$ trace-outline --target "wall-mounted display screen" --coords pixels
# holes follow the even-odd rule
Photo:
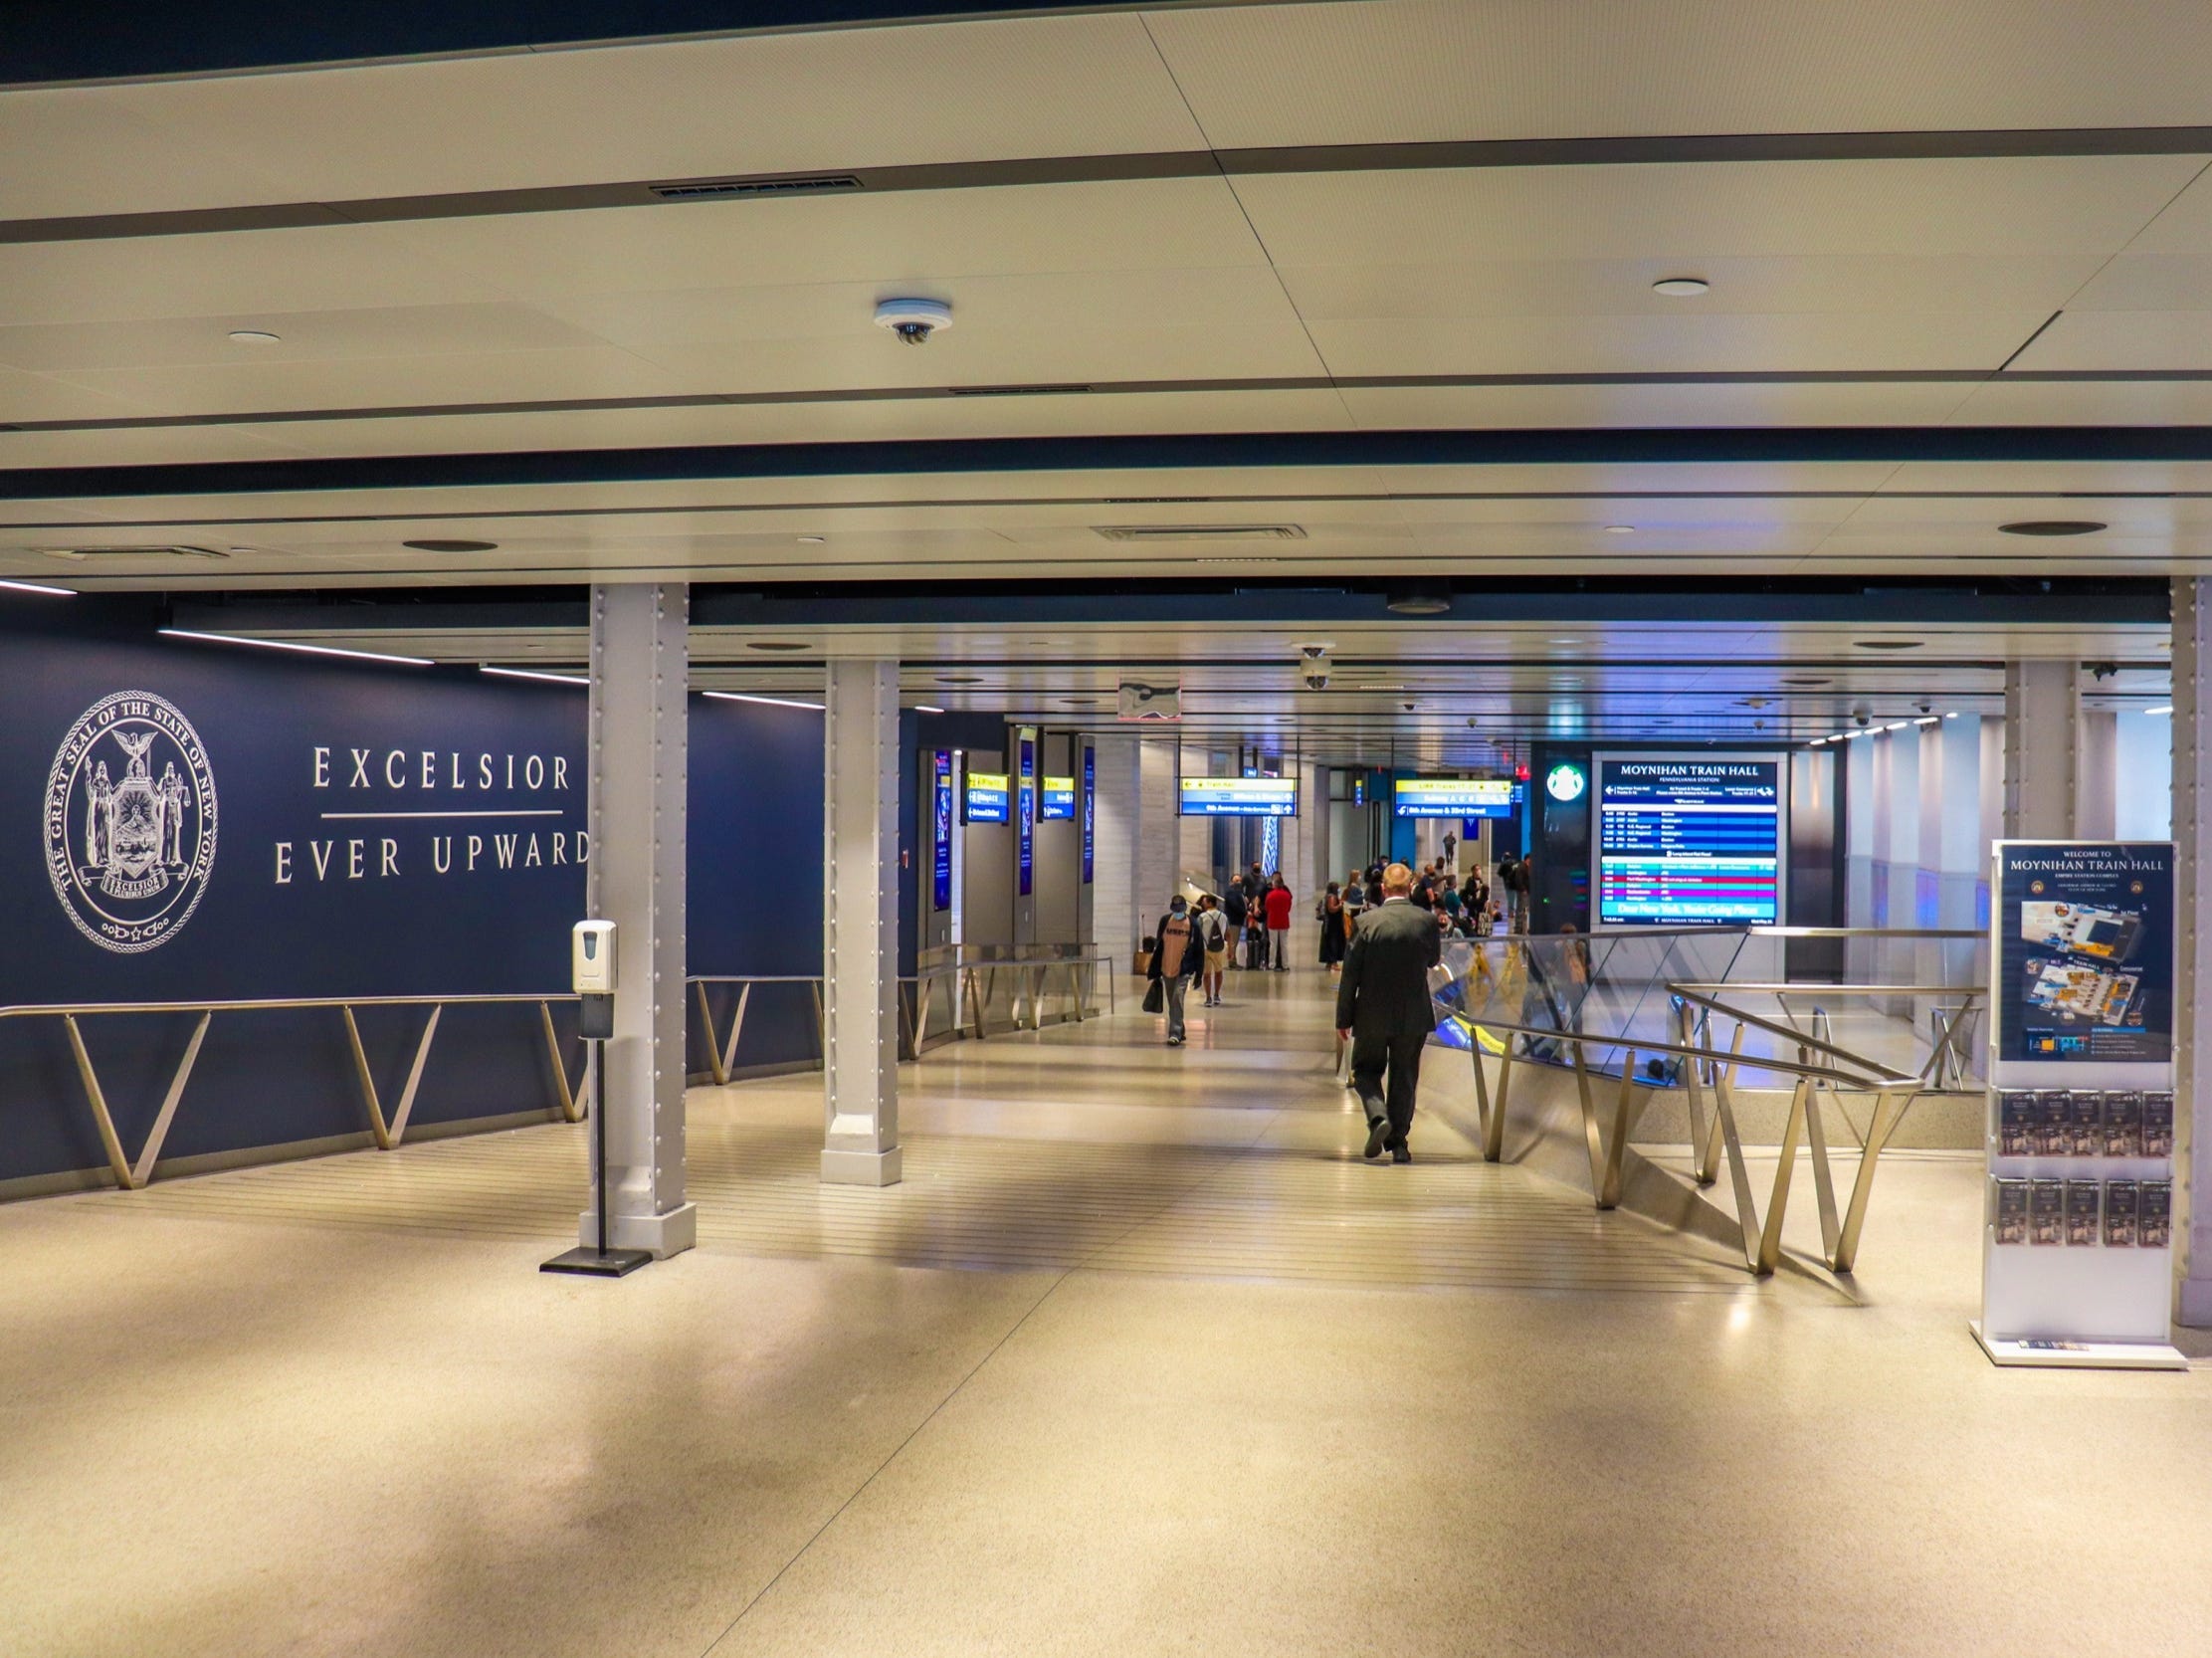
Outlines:
[[[1094,883],[1097,821],[1097,761],[1095,748],[1087,743],[1082,749],[1082,881],[1086,884]]]
[[[964,803],[964,821],[969,824],[1008,824],[1011,820],[1011,778],[1006,774],[995,774],[970,771],[966,776]]]
[[[950,751],[939,749],[932,752],[932,798],[931,821],[932,873],[932,910],[943,913],[950,908],[952,884],[952,836],[955,791],[953,757]]]
[[[1525,785],[1507,778],[1400,778],[1393,781],[1393,817],[1403,819],[1508,818],[1514,806],[1525,800]]]
[[[1017,743],[1016,802],[1018,895],[1026,898],[1034,892],[1034,838],[1037,819],[1037,742],[1034,730],[1024,728]]]
[[[1040,806],[1040,819],[1046,821],[1073,820],[1076,815],[1076,779],[1072,777],[1054,777],[1049,775],[1044,778]]]
[[[1786,755],[1774,754],[1600,753],[1592,755],[1597,821],[1593,844],[1597,928],[1777,925],[1783,920]]]
[[[1180,780],[1179,814],[1187,816],[1211,816],[1294,817],[1298,810],[1296,778],[1224,777],[1185,777]]]

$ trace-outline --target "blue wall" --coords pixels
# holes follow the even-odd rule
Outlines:
[[[0,632],[8,695],[0,728],[0,1004],[477,993],[558,993],[566,988],[568,928],[584,912],[585,697],[580,688],[499,681],[470,672],[359,666],[150,638]],[[822,805],[821,716],[812,712],[695,700],[692,725],[691,970],[811,974],[820,967]],[[213,856],[191,914],[155,946],[127,953],[101,944],[73,922],[49,874],[50,841],[60,838],[61,881],[85,880],[86,779],[97,761],[119,783],[132,767],[126,747],[106,728],[90,731],[78,787],[50,811],[50,772],[86,714],[124,691],[147,692],[173,706],[197,734],[212,787],[190,790],[184,864],[213,820]],[[339,1014],[326,1010],[217,1015],[163,1154],[172,1158],[357,1133],[368,1127]],[[59,1021],[0,1019],[0,1179],[105,1165]],[[541,1109],[555,1092],[535,1006],[447,1010],[412,1120],[423,1125]],[[136,1154],[193,1022],[185,1016],[105,1016],[83,1022],[127,1153]],[[809,994],[800,986],[753,996],[739,1065],[807,1059],[817,1052]],[[404,1083],[422,1011],[362,1010],[364,1044],[388,1111]],[[115,911],[156,909],[185,885],[171,869],[152,899],[96,899]],[[163,736],[147,754],[151,776],[184,759],[184,746]],[[95,931],[101,919],[72,888]]]

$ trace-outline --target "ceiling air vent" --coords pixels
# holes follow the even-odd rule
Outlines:
[[[788,196],[864,189],[863,182],[857,175],[821,175],[760,176],[665,182],[646,186],[656,196],[666,200],[681,200]]]
[[[1110,541],[1128,543],[1164,542],[1201,543],[1304,540],[1307,536],[1303,527],[1295,524],[1187,524],[1183,525],[1115,525],[1094,526],[1094,532]]]
[[[104,559],[135,559],[167,557],[213,560],[227,559],[231,554],[221,549],[192,545],[153,545],[149,546],[101,546],[41,549],[47,556],[75,561],[87,561]]]

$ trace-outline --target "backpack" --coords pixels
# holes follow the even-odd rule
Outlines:
[[[1222,917],[1220,911],[1206,912],[1205,919],[1206,925],[1203,947],[1209,951],[1217,951],[1227,948],[1227,943]]]

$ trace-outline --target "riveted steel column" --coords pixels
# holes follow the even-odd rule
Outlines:
[[[2181,1241],[2176,1317],[2185,1326],[2212,1327],[2212,1003],[2207,997],[2205,940],[2212,935],[2212,885],[2206,881],[2208,842],[2212,837],[2212,711],[2205,693],[2205,677],[2212,664],[2212,582],[2185,577],[2172,582],[2172,828],[2176,851],[2177,972],[2175,998],[2177,1153],[2176,1234]]]
[[[618,925],[615,1035],[607,1045],[606,1110],[610,1245],[668,1256],[696,1242],[696,1213],[685,1194],[688,588],[682,585],[601,584],[591,591],[588,911]],[[581,1216],[580,1241],[597,1243],[595,1212]]]
[[[2005,839],[2068,839],[2075,835],[2080,773],[2080,703],[2078,663],[2031,661],[2009,663],[2006,672],[2004,774],[2002,833]],[[1891,926],[1905,925],[1893,918]]]
[[[826,1182],[882,1186],[897,1183],[903,1175],[897,1117],[897,906],[899,730],[898,665],[889,661],[833,659],[828,666],[825,725],[825,1086],[826,1134],[820,1176]]]

